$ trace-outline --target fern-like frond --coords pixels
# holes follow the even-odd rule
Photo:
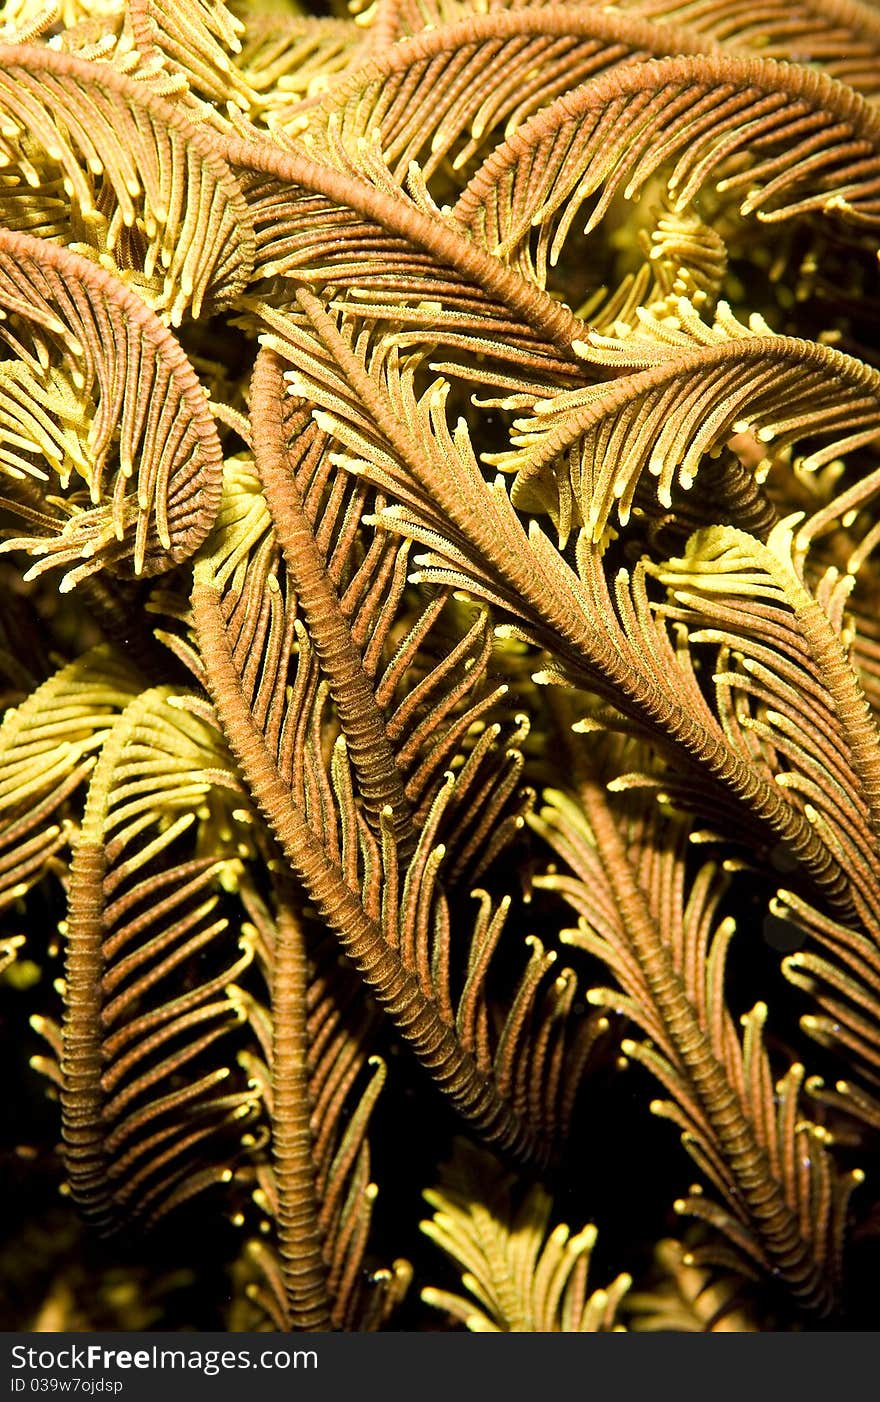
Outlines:
[[[677,1240],[666,1238],[657,1243],[654,1253],[654,1279],[648,1288],[631,1290],[626,1297],[626,1315],[628,1327],[637,1332],[756,1332],[759,1327],[744,1302],[747,1284],[741,1277],[713,1272],[697,1266],[689,1248]]]
[[[127,0],[126,17],[136,44],[145,56],[158,55],[164,66],[185,78],[188,90],[198,103],[205,99],[223,105],[227,103],[245,110],[249,107],[253,94],[244,76],[237,68],[235,57],[241,52],[244,23],[220,0]]]
[[[156,316],[116,278],[72,251],[29,236],[0,230],[0,334],[18,359],[0,363],[0,412],[6,434],[0,470],[14,482],[6,502],[37,529],[4,543],[3,549],[24,549],[37,558],[31,577],[53,566],[66,566],[61,592],[107,565],[133,568],[135,574],[155,573],[190,556],[209,531],[219,497],[223,453],[201,386],[178,342]],[[66,495],[36,493],[30,483],[50,480],[45,466],[55,469]]]
[[[389,722],[376,695],[377,672],[393,617],[399,606],[406,576],[406,554],[387,537],[377,536],[370,549],[359,552],[355,533],[364,510],[366,490],[358,486],[353,492],[332,481],[329,438],[311,418],[311,405],[290,399],[281,361],[265,349],[258,358],[252,385],[252,410],[266,429],[256,444],[256,463],[311,640],[339,712],[350,758],[358,774],[361,792],[376,829],[381,811],[390,806],[397,830],[403,832],[412,820],[403,774],[393,750]],[[366,605],[365,620],[373,606],[369,638],[356,617]],[[342,613],[348,626],[339,628],[338,614]]]
[[[103,741],[124,707],[142,689],[140,680],[116,653],[104,646],[90,651],[58,671],[6,715],[0,728],[0,908],[20,898],[43,874],[50,857],[67,845],[69,835],[65,828],[67,802],[90,775]]]
[[[880,811],[880,733],[849,660],[839,621],[852,580],[832,568],[812,591],[793,557],[792,523],[781,522],[764,545],[732,527],[711,528],[691,538],[686,556],[649,569],[669,589],[669,603],[662,606],[663,615],[687,627],[691,648],[705,643],[722,648],[715,678],[718,713],[734,743],[747,755],[755,772],[764,772],[793,796],[850,873],[852,895],[865,926],[877,940],[880,891],[876,878]]]
[[[528,796],[516,790],[524,717],[484,723],[484,715],[501,704],[504,690],[482,689],[488,655],[478,626],[424,675],[409,696],[397,688],[418,647],[426,648],[438,610],[430,602],[415,613],[375,688],[379,709],[387,696],[386,735],[411,786],[427,767],[418,787],[419,809],[404,828],[387,804],[374,831],[361,807],[362,760],[355,767],[347,741],[344,703],[337,706],[341,732],[326,757],[334,730],[325,714],[327,686],[335,687],[332,665],[322,686],[312,642],[296,618],[297,598],[290,581],[305,561],[284,565],[261,502],[243,482],[220,515],[221,529],[197,566],[194,611],[199,642],[223,724],[253,794],[308,893],[398,1028],[459,1109],[487,1138],[520,1153],[544,1153],[566,1123],[582,1060],[599,1028],[572,1015],[574,985],[568,973],[549,976],[555,956],[530,938],[527,962],[504,1015],[493,1029],[485,1003],[487,978],[509,905],[476,891],[477,911],[466,939],[459,930],[456,957],[450,942],[453,917],[445,887],[452,867],[494,857],[516,834]],[[382,638],[388,634],[399,587],[387,580],[367,606]],[[311,527],[322,551],[334,548],[319,520]],[[325,621],[339,631],[345,625],[339,610]],[[350,525],[348,550],[357,545],[357,519]],[[353,637],[346,646],[352,661],[360,650]],[[366,532],[363,559],[375,564]],[[368,616],[361,615],[357,625],[369,635]],[[572,1084],[560,1073],[568,1058]],[[325,447],[317,442],[313,463]],[[309,632],[321,636],[313,618]]]
[[[706,45],[696,35],[589,5],[530,6],[466,17],[404,41],[337,85],[305,128],[313,144],[330,160],[344,152],[358,165],[365,142],[379,142],[382,157],[395,179],[403,180],[413,162],[429,184],[441,170],[446,190],[451,171],[468,170],[502,135],[509,136],[532,114],[564,92],[611,67],[675,53],[698,52]]]
[[[422,1300],[465,1324],[472,1332],[589,1333],[620,1329],[617,1316],[632,1279],[622,1273],[607,1288],[589,1289],[588,1280],[591,1253],[596,1241],[596,1228],[590,1224],[573,1235],[565,1223],[549,1228],[554,1202],[540,1184],[517,1193],[512,1179],[490,1155],[461,1140],[456,1143],[455,1157],[444,1171],[440,1186],[423,1194],[434,1215],[422,1224],[422,1230],[455,1263],[470,1298],[432,1287],[422,1290]]]
[[[665,25],[684,26],[703,37],[704,43],[716,42],[739,51],[753,51],[771,58],[791,60],[823,68],[832,76],[870,97],[879,95],[880,85],[877,52],[880,41],[880,23],[872,5],[854,0],[764,0],[757,6],[749,0],[625,0],[614,10],[623,19],[635,17]],[[374,23],[385,41],[418,33],[424,28],[460,22],[468,15],[498,14],[522,8],[518,0],[434,0],[380,0]],[[529,0],[529,8],[561,8],[552,0]]]
[[[249,999],[244,1004],[262,1047],[262,1056],[248,1055],[244,1062],[259,1088],[271,1129],[271,1162],[258,1165],[259,1201],[275,1224],[275,1242],[254,1241],[249,1249],[261,1280],[251,1287],[251,1296],[278,1329],[368,1329],[381,1327],[406,1291],[411,1273],[408,1263],[397,1259],[391,1268],[370,1269],[365,1265],[376,1186],[370,1176],[369,1120],[386,1075],[382,1059],[368,1054],[376,1007],[362,998],[354,973],[339,962],[333,940],[309,938],[290,886],[277,885],[275,914],[250,890],[242,893],[271,998],[268,1009]]]
[[[776,785],[757,777],[726,737],[722,726],[707,704],[687,659],[680,659],[650,612],[642,574],[634,598],[626,572],[619,573],[613,597],[605,577],[602,554],[582,531],[576,545],[577,574],[559,554],[533,519],[526,532],[501,480],[489,485],[482,477],[464,419],[451,431],[446,416],[447,384],[436,380],[419,396],[411,369],[391,348],[374,355],[365,337],[354,348],[328,315],[316,311],[313,317],[330,362],[298,369],[297,380],[324,409],[321,421],[348,449],[341,461],[353,473],[366,477],[395,502],[379,513],[378,525],[428,547],[417,559],[419,582],[468,590],[512,616],[518,633],[552,652],[556,666],[576,685],[597,691],[665,747],[711,771],[728,801],[736,794],[758,824],[769,826],[829,893],[850,912],[852,907],[838,858]],[[360,405],[370,406],[370,422]]]
[[[236,1124],[253,1109],[254,1095],[215,1044],[240,1024],[244,1014],[229,987],[253,959],[253,942],[236,928],[235,912],[242,829],[237,814],[247,801],[206,704],[157,687],[133,700],[111,732],[92,775],[81,831],[75,843],[66,927],[65,1012],[59,1052],[65,1162],[72,1192],[84,1212],[104,1231],[134,1216],[153,1221],[210,1184],[230,1180],[229,1153],[237,1152]]]
[[[224,307],[244,289],[251,272],[255,248],[252,219],[240,187],[210,139],[173,103],[106,63],[94,63],[49,47],[0,46],[0,109],[3,113],[2,154],[5,175],[0,194],[0,216],[5,227],[59,241],[89,253],[125,280],[130,280],[152,307],[178,325],[187,309],[196,317],[203,306]]]
[[[536,825],[576,878],[562,881],[559,889],[581,914],[581,925],[568,938],[605,963],[617,986],[590,990],[591,1003],[621,1009],[646,1037],[624,1041],[624,1053],[647,1067],[671,1098],[651,1103],[655,1113],[679,1126],[683,1144],[712,1188],[712,1198],[699,1185],[676,1205],[678,1211],[700,1217],[730,1242],[741,1258],[741,1269],[756,1269],[778,1278],[804,1307],[824,1312],[831,1306],[840,1271],[840,1245],[848,1197],[863,1175],[839,1173],[827,1150],[825,1132],[803,1119],[798,1102],[805,1068],[795,1063],[775,1085],[763,1039],[767,1008],[759,1002],[744,1018],[741,1036],[725,1003],[725,962],[735,923],[716,914],[724,885],[715,866],[707,863],[691,883],[685,872],[685,830],[649,809],[638,816],[629,834],[611,810],[600,783],[584,776],[575,799],[552,793]],[[697,1262],[722,1261],[709,1246],[692,1253]],[[558,879],[550,874],[541,883],[553,888]]]
[[[561,393],[536,405],[532,416],[516,421],[515,451],[494,455],[490,460],[506,471],[516,471],[512,500],[524,510],[548,502],[564,536],[570,528],[571,511],[561,514],[568,501],[598,543],[614,513],[626,525],[643,473],[656,476],[659,503],[669,509],[675,484],[687,490],[693,485],[703,460],[716,457],[737,433],[754,434],[768,456],[755,470],[759,478],[768,469],[770,456],[809,439],[810,450],[800,466],[811,472],[880,436],[880,375],[862,362],[816,342],[772,335],[758,323],[753,329],[740,325],[722,302],[714,327],[704,325],[684,298],[662,318],[649,312],[637,313],[640,325],[633,335],[612,337],[593,334],[578,347],[585,359],[606,368],[633,370],[611,382]]]
[[[454,208],[455,219],[484,246],[542,286],[560,256],[573,223],[587,205],[584,232],[595,231],[618,196],[633,202],[653,177],[662,177],[674,209],[683,209],[707,189],[738,200],[740,216],[776,222],[815,213],[872,231],[878,227],[877,187],[880,176],[880,121],[874,106],[820,72],[771,60],[704,56],[659,60],[613,71],[567,94],[533,117],[496,150],[470,182]]]

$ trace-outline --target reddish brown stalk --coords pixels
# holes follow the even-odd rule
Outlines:
[[[318,1225],[319,1205],[314,1176],[314,1157],[310,1120],[307,1012],[307,960],[302,930],[294,913],[287,907],[280,909],[272,965],[272,1155],[278,1203],[277,1214],[278,1247],[288,1310],[288,1327],[306,1331],[331,1329],[331,1305],[322,1250],[322,1235]]]
[[[251,410],[260,431],[255,435],[255,464],[261,478],[290,576],[336,706],[366,808],[377,831],[381,812],[391,807],[397,838],[409,845],[414,839],[410,806],[387,733],[385,717],[376,703],[374,688],[364,670],[362,655],[355,644],[327,569],[326,557],[319,549],[299,491],[291,458],[285,451],[285,436],[289,431],[283,410],[285,389],[279,358],[264,348],[256,360],[251,387]]]
[[[648,726],[662,744],[681,749],[731,792],[784,843],[841,910],[850,911],[845,876],[835,858],[805,817],[788,803],[780,790],[752,770],[731,748],[719,726],[709,727],[678,701],[672,686],[660,684],[621,629],[605,591],[601,615],[589,616],[584,607],[585,597],[565,564],[555,555],[545,568],[546,552],[536,552],[515,514],[489,498],[484,479],[454,478],[440,460],[426,461],[405,424],[396,419],[378,384],[371,378],[316,297],[302,292],[299,299],[319,336],[391,448],[427,498],[440,509],[478,560],[486,561],[543,637],[554,634],[552,650],[576,681],[591,688],[598,686],[626,714]]]
[[[491,1143],[517,1156],[530,1157],[536,1152],[533,1128],[516,1116],[491,1077],[480,1071],[472,1055],[463,1048],[452,1026],[443,1020],[435,1002],[420,988],[418,976],[406,969],[397,952],[386,943],[379,925],[367,915],[360,900],[316,839],[302,810],[294,803],[244,699],[224,627],[217,589],[197,578],[192,598],[195,623],[201,650],[207,664],[210,687],[229,742],[255,798],[315,906],[340,939],[344,949],[417,1056],[460,1113]]]
[[[488,299],[509,309],[516,319],[536,329],[557,352],[573,363],[577,360],[571,348],[574,340],[583,338],[590,328],[582,320],[540,288],[527,282],[446,223],[423,213],[403,199],[397,199],[365,181],[296,153],[235,138],[222,138],[222,148],[225,159],[236,166],[274,176],[277,180],[324,196],[351,210],[426,252],[485,293]]]

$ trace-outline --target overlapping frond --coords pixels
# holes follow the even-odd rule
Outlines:
[[[707,39],[740,50],[753,50],[770,57],[821,66],[834,77],[870,97],[880,94],[877,48],[880,41],[880,23],[872,6],[853,0],[763,0],[759,6],[747,0],[626,0],[616,8],[623,17],[635,16],[658,23],[685,26]],[[477,5],[471,0],[392,0],[379,6],[375,23],[384,27],[384,34],[398,38],[432,26],[455,23],[467,14],[516,12],[521,6],[508,0],[493,0]],[[549,7],[546,0],[530,0],[529,8]]]
[[[440,214],[430,197],[402,189],[381,159],[357,166],[329,164],[297,148],[288,151],[270,142],[229,137],[222,140],[223,155],[239,170],[253,211],[257,240],[256,275],[350,294],[356,302],[390,298],[402,318],[423,326],[426,311],[441,334],[448,327],[469,334],[471,345],[480,337],[485,352],[505,354],[505,340],[523,343],[539,365],[553,373],[570,372],[574,357],[570,344],[587,330],[581,320],[539,287],[523,281]],[[284,282],[279,289],[284,300],[293,303],[295,288]]]
[[[877,49],[880,38],[880,20],[874,7],[858,0],[763,0],[758,6],[746,0],[627,0],[624,9],[635,8],[640,14],[667,22],[686,24],[728,45],[756,50],[767,57],[792,60],[822,68],[833,77],[867,96],[877,97],[880,92]]]
[[[875,108],[847,87],[809,69],[770,60],[703,56],[658,60],[610,72],[568,93],[530,119],[487,159],[454,206],[454,217],[485,247],[541,285],[561,254],[575,219],[582,218],[588,235],[599,226],[617,197],[634,202],[654,176],[663,179],[674,209],[683,209],[705,191],[716,190],[745,216],[775,223],[813,213],[869,231],[878,228],[877,188],[880,175],[880,119]]]
[[[528,510],[548,503],[564,537],[570,530],[572,513],[600,542],[613,514],[626,525],[643,473],[657,477],[657,500],[669,509],[674,487],[692,488],[703,460],[717,457],[736,433],[752,434],[768,456],[753,469],[759,479],[769,466],[769,456],[808,440],[810,449],[799,466],[810,472],[880,436],[880,376],[864,363],[822,344],[772,334],[759,324],[753,329],[740,325],[722,302],[714,327],[703,324],[688,301],[682,299],[661,318],[656,312],[638,312],[638,331],[622,337],[592,335],[578,348],[586,360],[604,367],[632,370],[618,379],[578,390],[565,391],[536,405],[531,415],[516,422],[515,450],[491,458],[503,470],[516,472],[512,495],[515,504]]]
[[[402,182],[413,161],[429,184],[441,169],[445,187],[451,171],[467,170],[492,145],[557,96],[608,68],[673,53],[698,52],[706,43],[687,31],[644,22],[635,17],[607,13],[591,5],[534,6],[469,16],[403,42],[338,84],[304,128],[315,147],[327,159],[338,159],[343,151],[355,165],[364,161],[364,143],[376,142],[392,176]]]
[[[776,784],[755,773],[730,741],[703,696],[687,655],[678,653],[650,613],[643,570],[632,578],[621,569],[612,592],[605,575],[603,555],[581,530],[576,546],[577,572],[559,555],[533,518],[527,531],[514,511],[502,480],[487,487],[477,464],[466,423],[461,419],[452,433],[445,418],[446,386],[436,380],[420,398],[394,354],[376,358],[369,374],[328,327],[327,342],[337,347],[337,384],[347,379],[372,409],[373,423],[364,431],[339,394],[328,394],[325,380],[309,374],[310,393],[327,405],[327,422],[349,450],[344,464],[398,500],[379,514],[379,524],[429,548],[416,561],[422,582],[468,589],[514,618],[516,631],[552,652],[555,675],[599,693],[689,767],[694,761],[720,779],[729,799],[741,803],[760,827],[767,825],[830,895],[852,910],[847,878],[836,854]]]
[[[108,565],[133,569],[135,574],[155,573],[189,557],[209,531],[219,497],[222,456],[217,432],[202,389],[178,342],[157,317],[116,278],[72,251],[30,236],[0,230],[0,335],[16,358],[0,362],[0,407],[5,431],[0,469],[12,483],[6,503],[36,529],[6,542],[3,549],[24,549],[37,558],[32,577],[53,566],[66,567],[62,591]],[[34,483],[52,483],[47,467],[54,471],[65,494],[35,491]]]
[[[252,219],[239,184],[211,141],[178,107],[152,90],[150,84],[121,74],[109,63],[94,63],[49,47],[0,45],[0,109],[3,113],[2,154],[5,175],[0,190],[0,221],[5,227],[60,242],[86,252],[133,285],[148,303],[178,325],[186,311],[197,317],[203,306],[225,307],[247,285],[255,253]]]
[[[395,1256],[400,1227],[421,1285],[443,1279],[429,1236],[447,1253],[445,1290],[414,1291],[400,1322],[518,1331],[618,1328],[627,1276],[596,1292],[586,1282],[594,1229],[571,1233],[514,1165],[549,1163],[577,1224],[595,1211],[605,1254],[638,1279],[629,1318],[648,1328],[873,1326],[857,1287],[873,1268],[871,1183],[880,1117],[880,731],[877,235],[880,206],[880,18],[857,0],[521,0],[330,0],[337,19],[297,13],[288,0],[6,0],[0,16],[0,700],[13,709],[0,727],[0,966],[15,1055],[50,1077],[63,1124],[61,1153],[29,1107],[0,1169],[36,1153],[35,1198],[65,1170],[76,1206],[101,1230],[150,1225],[220,1180],[227,1228],[210,1233],[216,1193],[177,1217],[181,1256],[207,1240],[232,1273],[233,1328],[370,1329],[387,1325],[410,1272]],[[412,1230],[417,1188],[463,1127],[495,1146],[507,1169],[466,1148],[429,1199],[434,1217],[421,1244]],[[617,1088],[628,1059],[634,1090],[655,1079],[657,1117],[674,1123],[701,1181],[682,1194],[682,1155],[663,1124],[648,1171],[639,1102]],[[696,1223],[647,1262],[675,1195]],[[27,1013],[51,1054],[31,1057]]]
[[[487,978],[510,904],[476,891],[477,917],[459,917],[453,950],[450,876],[496,855],[515,835],[530,797],[516,788],[527,719],[503,715],[504,688],[486,686],[486,628],[479,616],[409,689],[402,685],[419,647],[425,655],[446,600],[440,595],[396,621],[404,580],[393,572],[394,553],[373,597],[360,600],[357,631],[328,651],[316,609],[334,581],[326,562],[332,551],[345,570],[343,550],[374,565],[370,528],[359,526],[357,497],[338,552],[331,525],[341,496],[316,477],[311,555],[282,556],[262,500],[244,480],[231,493],[211,549],[196,566],[195,622],[219,714],[251,790],[306,890],[416,1054],[466,1117],[492,1141],[521,1154],[545,1154],[570,1114],[573,1089],[561,1076],[564,1057],[579,1065],[600,1027],[580,1022],[572,1013],[574,984],[567,970],[552,978],[554,955],[530,937],[516,992],[494,1029],[485,1004]],[[347,727],[361,712],[349,709],[344,685],[370,679],[364,656],[374,646],[384,665],[374,688],[376,783],[391,781],[381,752],[392,757],[413,815],[386,803],[370,824],[363,788],[372,760],[369,735],[348,737]],[[307,432],[293,438],[288,504],[320,470],[328,435],[315,439]],[[309,519],[279,513],[279,538],[287,550]],[[336,698],[336,725],[326,709],[328,692]],[[301,599],[292,585],[301,570],[304,576]],[[326,619],[338,633],[340,611]],[[295,413],[289,428],[303,431]],[[309,633],[296,615],[301,605]],[[283,436],[273,450],[285,452]]]

